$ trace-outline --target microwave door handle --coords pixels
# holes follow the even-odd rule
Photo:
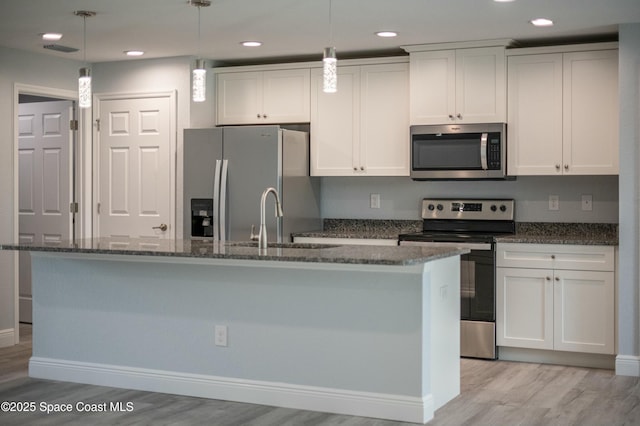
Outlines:
[[[481,140],[480,148],[480,152],[481,166],[483,170],[487,170],[488,169],[487,160],[487,145],[488,133],[482,133]]]

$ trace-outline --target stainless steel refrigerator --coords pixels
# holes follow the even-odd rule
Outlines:
[[[291,240],[291,233],[321,229],[320,214],[320,184],[318,179],[309,177],[309,133],[301,131],[284,129],[279,126],[244,126],[195,129],[185,129],[183,142],[184,166],[183,204],[184,208],[184,238],[210,238],[224,240],[246,241],[250,239],[252,224],[257,234],[260,224],[260,201],[263,191],[270,186],[278,191],[284,214],[283,218],[276,218],[274,197],[267,197],[266,212],[267,232],[270,242],[287,242]]]

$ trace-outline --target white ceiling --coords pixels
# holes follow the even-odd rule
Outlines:
[[[492,0],[332,0],[332,19],[328,18],[330,0],[213,0],[210,7],[201,8],[201,56],[213,60],[250,63],[270,60],[320,58],[323,47],[330,45],[330,28],[339,57],[399,52],[402,45],[507,38],[525,42],[600,36],[616,34],[619,23],[640,22],[640,0],[518,0],[508,3],[497,3]],[[73,15],[74,10],[90,10],[98,13],[95,17],[87,18],[87,62],[129,60],[122,51],[133,49],[145,50],[145,58],[198,55],[197,40],[198,9],[185,0],[0,0],[0,46],[81,60],[84,52],[60,53],[44,49],[39,34],[51,31],[65,34],[58,44],[82,49],[82,18]],[[536,17],[552,18],[556,24],[549,28],[535,28],[527,22]],[[380,30],[395,30],[400,36],[390,39],[382,39],[373,34]],[[263,41],[263,46],[256,48],[243,48],[238,42],[250,39]]]

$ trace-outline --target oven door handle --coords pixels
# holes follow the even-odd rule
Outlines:
[[[490,243],[472,243],[440,242],[430,242],[408,241],[400,241],[399,244],[401,246],[412,246],[435,247],[454,247],[472,250],[485,251],[489,251],[493,249],[492,244]]]
[[[487,158],[487,147],[488,133],[482,133],[481,140],[480,148],[480,152],[481,166],[483,170],[487,170],[488,169]]]

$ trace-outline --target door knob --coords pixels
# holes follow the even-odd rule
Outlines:
[[[168,226],[164,223],[159,226],[152,227],[152,229],[158,229],[164,232],[165,231],[168,229]]]

